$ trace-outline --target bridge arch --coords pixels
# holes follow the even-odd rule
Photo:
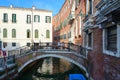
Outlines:
[[[86,69],[83,65],[80,64],[76,61],[70,58],[57,54],[42,54],[44,55],[40,55],[33,58],[25,63],[18,69],[18,73],[20,73],[26,66],[35,61],[40,59],[48,57],[52,57],[61,58],[66,60],[76,65],[85,72],[87,73],[84,75],[88,76],[88,73]]]

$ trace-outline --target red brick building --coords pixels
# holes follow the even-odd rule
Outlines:
[[[84,20],[84,46],[87,50],[88,62],[88,71],[90,75],[91,79],[96,80],[120,80],[120,70],[119,72],[120,66],[120,31],[119,33],[120,27],[120,15],[117,14],[120,14],[120,5],[119,7],[120,1],[118,0],[87,0],[86,3],[86,16]]]
[[[86,48],[87,57],[88,61],[88,68],[89,76],[90,80],[120,80],[120,14],[120,0],[66,0],[61,9],[57,15],[53,17],[54,37],[54,41],[67,42],[65,43],[71,42],[78,45],[81,45]]]
[[[53,33],[54,37],[53,41],[56,42],[56,41],[68,43],[69,42],[76,44],[80,44],[78,45],[82,44],[82,24],[83,16],[85,13],[85,0],[66,0],[59,12],[58,14],[53,17],[53,25],[54,31]]]

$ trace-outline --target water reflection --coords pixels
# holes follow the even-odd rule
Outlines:
[[[82,73],[83,75],[82,69],[81,71],[78,67],[71,63],[63,59],[56,58],[50,57],[46,57],[48,58],[41,59],[37,61],[35,61],[35,62],[28,65],[20,74],[17,80],[69,80],[69,74],[74,74],[78,73],[78,74]]]

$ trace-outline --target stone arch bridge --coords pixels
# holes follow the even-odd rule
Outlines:
[[[72,45],[68,46],[69,45],[62,47],[64,46],[62,46],[58,48],[57,46],[57,48],[54,46],[53,45],[51,46],[47,44],[43,47],[44,46],[40,46],[36,48],[35,45],[33,48],[35,49],[31,50],[31,48],[25,47],[23,48],[22,46],[21,50],[19,47],[19,49],[8,52],[10,54],[8,55],[12,57],[11,58],[7,58],[6,62],[7,61],[9,61],[8,64],[11,61],[10,65],[11,64],[15,64],[13,63],[17,64],[17,73],[21,72],[26,66],[33,62],[42,58],[48,57],[52,57],[61,58],[66,60],[76,65],[80,68],[87,74],[85,74],[88,78],[87,64],[88,66],[87,61],[87,59],[86,54],[84,48],[81,47],[76,45]],[[5,76],[9,75],[9,70],[8,72],[9,68],[8,70],[9,67],[7,67],[7,75]]]

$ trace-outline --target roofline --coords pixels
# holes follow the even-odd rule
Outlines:
[[[67,0],[65,0],[64,4],[62,6],[57,14],[53,16],[53,17],[58,15],[61,11]]]
[[[20,7],[12,7],[12,8],[8,6],[0,6],[0,8],[13,9],[23,9],[28,10],[32,10],[32,8],[28,8]],[[42,11],[49,12],[53,12],[53,11],[42,9],[37,9],[36,7],[35,11]]]

